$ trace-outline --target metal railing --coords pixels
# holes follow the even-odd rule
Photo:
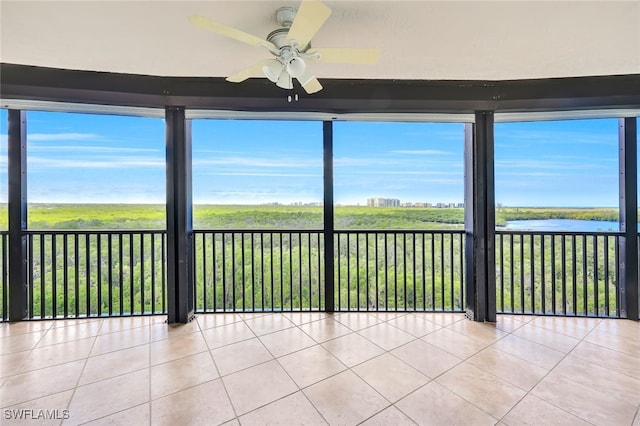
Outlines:
[[[30,318],[64,318],[102,316],[122,316],[166,313],[166,231],[145,231],[27,231],[28,257],[28,308]]]
[[[9,317],[8,294],[9,287],[8,272],[8,231],[0,231],[0,283],[1,287],[0,292],[0,312],[2,321],[8,321]]]
[[[295,311],[324,309],[324,286],[323,231],[283,230],[199,230],[193,232],[196,312],[261,311]]]
[[[447,231],[404,230],[400,231],[336,231],[335,296],[337,310],[346,311],[447,311],[462,312],[464,305],[464,231]]]
[[[117,316],[166,313],[166,231],[26,231],[28,256],[28,308],[30,318],[69,318],[91,316]],[[324,310],[324,232],[317,230],[197,230],[193,234],[196,312],[286,311]],[[334,297],[336,311],[464,311],[464,231],[434,231],[344,230],[335,232]],[[498,313],[611,317],[620,317],[619,260],[618,248],[622,234],[613,232],[539,232],[498,230],[496,234],[496,305]],[[8,234],[0,231],[0,308],[2,321],[8,320],[9,283],[8,274]]]
[[[518,231],[496,231],[496,283],[497,313],[613,317],[620,317],[618,243],[622,234],[611,232],[543,232]]]

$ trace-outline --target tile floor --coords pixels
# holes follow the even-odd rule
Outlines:
[[[467,321],[462,314],[285,313],[281,314],[200,314],[192,324],[170,327],[163,323],[165,317],[147,317],[31,322],[0,325],[0,405],[3,425],[23,424],[210,425],[313,424],[350,425],[456,424],[625,425],[640,426],[640,324],[633,321],[523,316],[499,316],[497,324],[481,324]],[[50,415],[59,419],[17,421],[12,418],[19,415],[37,417]]]

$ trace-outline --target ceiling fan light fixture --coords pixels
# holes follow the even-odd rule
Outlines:
[[[287,64],[286,69],[291,77],[296,78],[304,74],[306,67],[305,61],[303,59],[298,57],[293,57]]]
[[[290,75],[288,73],[282,72],[276,84],[278,87],[289,90],[293,88],[292,79]]]
[[[272,82],[276,83],[280,78],[283,72],[283,66],[281,62],[276,59],[271,59],[267,64],[263,65],[262,70],[265,76]]]

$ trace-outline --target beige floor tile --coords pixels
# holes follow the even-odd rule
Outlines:
[[[487,346],[487,344],[461,334],[447,328],[444,328],[431,333],[422,338],[426,342],[436,346],[460,358],[464,359],[474,355]]]
[[[513,335],[542,345],[563,353],[569,353],[580,341],[580,340],[539,327],[532,324],[527,324],[514,332]]]
[[[43,397],[6,408],[2,410],[2,424],[6,426],[17,425],[21,424],[24,425],[59,425],[65,417],[70,417],[67,407],[73,394],[73,390],[69,390],[63,392]],[[30,416],[26,418],[23,416]]]
[[[47,332],[46,329],[34,332],[15,334],[0,338],[0,355],[11,354],[9,353],[20,352],[33,349]]]
[[[636,413],[632,426],[640,426],[640,407],[639,407]]]
[[[359,313],[339,313],[341,314],[336,314],[333,318],[340,323],[346,326],[355,331],[363,329],[381,323],[381,321],[373,316],[365,314]]]
[[[100,418],[150,401],[149,376],[149,369],[141,370],[79,387],[76,390],[69,406],[69,410],[71,417],[68,421],[69,424],[79,424]]]
[[[429,315],[429,320],[443,326],[447,326],[454,323],[460,321],[465,320],[465,313],[433,313]]]
[[[538,366],[549,370],[553,368],[566,354],[536,343],[529,340],[520,338],[513,335],[509,335],[492,345],[493,348],[521,358]]]
[[[534,315],[529,315],[509,314],[498,314],[496,318],[501,319],[499,318],[515,320],[526,324],[538,318],[538,316]]]
[[[93,322],[100,324],[105,320],[103,318],[89,317],[90,318],[84,317],[79,318],[59,319],[54,320],[44,321],[51,324],[51,328],[55,328],[64,327],[71,325],[73,326],[86,323]]]
[[[237,313],[238,316],[244,321],[257,318],[260,317],[274,314],[278,315],[280,313],[264,312],[249,312],[245,313]]]
[[[503,419],[504,424],[510,426],[546,426],[550,425],[559,426],[589,426],[591,424],[557,407],[542,400],[531,394],[529,394],[519,402]]]
[[[597,319],[577,318],[542,316],[541,316],[530,322],[530,324],[543,328],[578,339],[582,339],[594,328],[598,325],[601,320]]]
[[[497,315],[495,327],[499,330],[504,331],[509,333],[513,332],[526,324],[527,323],[520,320],[520,319],[513,316],[507,315]]]
[[[43,332],[47,330],[52,327],[53,321],[21,321],[23,322],[11,323],[4,323],[0,324],[0,338],[15,335],[32,333],[37,332]]]
[[[353,368],[353,371],[357,374],[388,400],[393,403],[397,401],[427,383],[430,379],[394,356],[387,353],[370,360]]]
[[[189,388],[171,395],[152,401],[151,406],[151,424],[172,426],[179,425],[214,425],[223,423],[236,417],[234,411],[220,378],[194,387]]]
[[[196,317],[196,321],[202,330],[203,330],[242,321],[242,319],[239,315],[231,313],[210,313],[206,314],[198,314]]]
[[[150,357],[151,365],[154,365],[202,352],[208,349],[204,338],[200,332],[196,332],[190,334],[170,339],[154,342],[150,344]]]
[[[590,362],[596,365],[600,365],[605,362],[608,369],[630,376],[636,379],[640,379],[640,359],[624,353],[618,352],[602,346],[587,342],[582,342],[572,351],[571,355],[575,356]]]
[[[209,352],[205,352],[161,364],[153,366],[150,371],[151,377],[151,399],[154,400],[172,393],[213,380],[219,377],[217,370]]]
[[[375,357],[383,353],[382,349],[363,337],[357,334],[350,334],[325,342],[322,346],[349,368]]]
[[[151,403],[146,403],[100,418],[84,424],[83,426],[138,426],[149,425],[151,420]]]
[[[71,324],[64,327],[60,327],[50,328],[37,345],[39,347],[57,344],[70,341],[84,339],[97,336],[101,326],[101,321],[91,321],[87,322],[83,322],[78,324]]]
[[[595,330],[585,337],[584,341],[596,344],[620,352],[640,358],[640,335],[636,338],[630,338],[627,336],[623,336],[612,334],[605,331]]]
[[[305,425],[325,425],[327,424],[322,417],[301,391],[299,391],[242,416],[240,419],[242,425],[262,425],[267,424],[276,426]]]
[[[389,406],[388,402],[373,389],[351,371],[346,371],[315,384],[305,389],[304,392],[314,405],[331,425],[355,425],[365,420]]]
[[[256,335],[259,336],[293,327],[295,325],[288,319],[280,314],[270,314],[251,319],[245,320],[245,322]]]
[[[487,344],[491,344],[508,335],[509,334],[496,328],[495,324],[491,323],[483,323],[466,320],[464,321],[459,321],[446,327],[461,334]]]
[[[79,385],[83,385],[106,379],[145,368],[149,367],[149,345],[142,345],[88,358],[86,365],[80,378]]]
[[[229,421],[221,424],[221,426],[241,426],[240,422],[236,419],[233,419]]]
[[[282,366],[301,389],[347,369],[344,365],[328,351],[321,346],[315,346],[291,354],[283,357],[278,360]]]
[[[398,317],[403,316],[408,314],[405,312],[370,312],[367,314],[372,316],[380,321],[387,321],[398,318]]]
[[[416,337],[421,337],[438,329],[442,328],[442,326],[433,322],[428,319],[428,315],[416,314],[409,315],[405,315],[388,321],[388,324],[393,326]]]
[[[488,347],[467,360],[468,363],[511,383],[526,391],[531,390],[549,371],[522,359],[502,351],[497,350],[492,347]]]
[[[532,390],[532,394],[585,420],[598,425],[616,425],[631,424],[637,409],[637,405],[618,399],[614,396],[598,390],[573,381],[553,371]]]
[[[138,328],[127,329],[120,331],[116,331],[105,334],[101,334],[97,336],[91,353],[92,356],[120,350],[149,343],[150,339],[150,332],[149,327],[136,327]]]
[[[102,325],[100,329],[99,334],[106,334],[114,332],[118,332],[126,330],[130,330],[136,328],[147,327],[150,325],[151,321],[150,317],[142,316],[138,317],[132,317],[112,318],[108,318],[103,320]]]
[[[495,425],[497,420],[443,386],[434,381],[426,385],[394,405],[419,425]]]
[[[270,362],[264,363],[236,373],[223,377],[224,384],[237,414],[242,415],[277,400],[298,390],[297,386],[275,360]]]
[[[17,373],[22,365],[26,362],[28,355],[32,352],[29,350],[21,352],[16,352],[4,355],[0,355],[0,378],[4,378],[12,375]]]
[[[257,337],[253,339],[244,341],[222,347],[211,351],[215,362],[221,375],[224,376],[246,368],[260,364],[273,359],[273,357]]]
[[[366,338],[387,351],[394,349],[416,339],[414,336],[388,324],[381,324],[358,331],[360,332],[357,333]]]
[[[187,324],[173,324],[157,323],[150,326],[151,334],[151,341],[157,341],[176,337],[191,333],[200,331],[198,324],[194,321]]]
[[[417,370],[429,377],[434,378],[442,374],[462,361],[461,359],[435,346],[421,340],[417,340],[396,349],[390,352]]]
[[[302,349],[316,345],[316,342],[305,333],[296,327],[261,336],[260,339],[267,349],[272,353],[274,357],[279,357]]]
[[[75,340],[55,345],[42,347],[38,347],[32,350],[28,356],[25,362],[20,368],[19,372],[23,372],[35,370],[51,366],[81,359],[88,357],[94,342],[95,338],[87,338],[89,339]]]
[[[242,321],[219,326],[203,331],[202,333],[206,340],[208,346],[212,349],[218,348],[230,344],[239,342],[245,340],[251,339],[256,337],[249,327]]]
[[[319,343],[354,332],[351,329],[339,323],[331,318],[327,318],[321,320],[308,323],[299,326],[299,328]]]
[[[501,418],[525,395],[524,391],[505,381],[474,366],[464,363],[454,368],[436,379],[437,382],[474,404],[484,411],[497,418]]]
[[[636,379],[624,374],[611,370],[607,368],[607,360],[603,359],[598,365],[588,362],[580,358],[571,355],[562,360],[554,370],[555,373],[560,374],[573,381],[607,394],[629,402],[632,404],[640,405],[640,379]]]
[[[5,383],[0,390],[0,399],[2,406],[8,406],[54,394],[69,390],[75,387],[85,362],[84,360],[79,360],[12,376]]]
[[[388,426],[392,425],[397,426],[408,426],[417,424],[394,406],[392,406],[373,416],[364,422],[359,425],[364,426]]]
[[[607,332],[619,336],[623,336],[631,339],[640,340],[640,322],[632,321],[622,319],[618,320],[612,319],[610,320],[602,321],[594,330]]]
[[[287,312],[281,314],[295,324],[299,325],[328,318],[332,318],[336,315],[323,312]]]

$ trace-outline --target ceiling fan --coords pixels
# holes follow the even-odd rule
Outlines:
[[[316,62],[370,64],[378,62],[380,54],[378,49],[361,48],[312,48],[310,41],[332,13],[330,9],[318,0],[303,0],[298,10],[291,7],[281,7],[276,12],[276,19],[280,27],[272,32],[264,39],[214,21],[199,15],[193,15],[188,19],[191,23],[219,34],[254,46],[266,48],[274,57],[255,64],[226,78],[230,82],[239,83],[262,72],[268,79],[283,89],[293,89],[293,79],[297,79],[305,91],[310,94],[322,91],[322,86],[316,77],[307,67],[307,61]]]

